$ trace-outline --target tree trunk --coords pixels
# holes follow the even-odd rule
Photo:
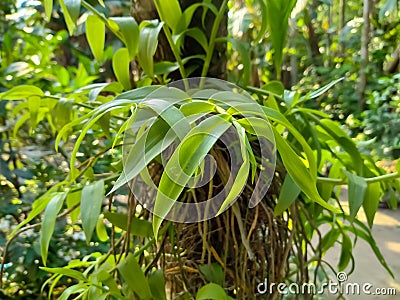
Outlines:
[[[219,216],[200,223],[188,224],[174,223],[169,234],[165,234],[163,242],[158,245],[159,254],[153,264],[163,269],[169,299],[185,299],[187,294],[195,296],[198,290],[207,283],[205,273],[222,274],[220,285],[231,295],[239,299],[256,299],[259,283],[281,283],[290,271],[288,264],[289,256],[296,257],[302,266],[297,273],[298,282],[308,282],[307,255],[301,250],[305,242],[299,237],[304,235],[298,220],[302,209],[296,202],[288,212],[291,219],[291,229],[288,219],[274,215],[275,199],[279,198],[279,191],[286,173],[281,163],[277,162],[275,175],[267,194],[255,208],[249,209],[248,203],[254,189],[250,181],[245,187],[240,197],[234,205]],[[193,190],[192,194],[195,200],[200,202],[215,196],[230,176],[229,158],[223,148],[212,150],[218,166],[216,174],[211,185]],[[226,44],[216,44],[208,76],[222,78],[226,77]],[[132,14],[138,22],[147,19],[153,19],[158,16],[150,0],[132,0]],[[161,36],[157,59],[173,60],[169,46]],[[185,56],[202,53],[202,48],[188,38],[183,52]],[[202,29],[201,10],[194,15],[191,25]],[[218,31],[218,36],[227,36],[227,16],[225,16]],[[277,299],[278,290],[274,287],[272,293],[268,289],[262,299]],[[209,37],[213,21],[210,14],[206,19],[205,30]],[[182,9],[197,1],[181,0]],[[155,167],[152,173],[156,179],[162,169]],[[221,5],[222,0],[213,0],[214,5]],[[295,249],[292,243],[299,241]],[[259,151],[256,145],[252,151]]]
[[[226,79],[226,64],[227,60],[226,53],[226,43],[216,43],[207,76],[215,78]],[[131,14],[139,24],[143,20],[159,19],[153,0],[131,0]],[[175,59],[164,33],[162,32],[159,38],[159,43],[155,57],[155,61],[175,61]],[[204,50],[202,48],[197,42],[190,38],[186,38],[182,54],[183,58],[199,54],[204,54]],[[201,75],[203,61],[199,59],[197,60],[191,60],[186,66],[186,68],[196,68],[191,75],[191,77],[196,77]],[[198,8],[192,18],[190,25],[190,27],[194,27],[203,28],[202,17],[203,12],[201,8]],[[205,20],[205,26],[204,30],[208,39],[210,36],[215,17],[212,12],[208,11]],[[217,37],[222,37],[227,36],[227,14],[224,15],[217,33]],[[179,0],[182,10],[183,11],[193,3],[202,2],[201,0]],[[214,0],[213,3],[218,9],[221,5],[223,0]],[[180,79],[178,72],[172,73],[172,79]]]
[[[345,19],[346,5],[345,0],[340,0],[339,5],[339,29],[338,33],[339,35],[338,40],[339,38],[339,56],[342,56],[344,52],[343,38],[342,33],[343,35],[343,29],[345,26]]]
[[[369,53],[368,48],[369,44],[370,26],[370,16],[372,1],[370,0],[364,0],[363,13],[363,26],[361,40],[361,61],[359,74],[360,78],[359,87],[359,106],[362,111],[365,107],[365,93],[367,85],[367,69],[369,61]]]

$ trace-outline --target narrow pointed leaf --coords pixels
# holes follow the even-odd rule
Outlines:
[[[97,16],[93,15],[89,15],[86,22],[86,36],[90,47],[93,54],[95,58],[98,62],[102,62],[104,53],[105,33],[105,25],[103,21]]]
[[[88,244],[92,237],[93,232],[96,226],[101,210],[101,206],[103,201],[104,195],[104,181],[100,180],[92,184],[84,187],[82,191],[81,202],[81,213],[82,225],[86,238]]]
[[[298,198],[301,191],[301,190],[293,180],[289,174],[285,175],[285,179],[281,188],[278,200],[274,210],[275,215],[279,215],[283,213],[286,209],[288,209],[293,202]]]
[[[351,173],[345,170],[343,170],[348,179],[348,199],[350,211],[350,217],[353,221],[363,203],[365,194],[367,187],[367,183],[364,178]]]
[[[123,86],[125,90],[130,90],[131,88],[130,73],[130,62],[129,53],[127,49],[125,48],[119,48],[115,53],[113,57],[112,62],[113,69],[117,79]]]
[[[42,255],[43,264],[46,265],[49,243],[50,245],[50,240],[54,231],[55,224],[57,215],[61,209],[66,195],[65,193],[58,193],[51,199],[47,205],[45,210],[41,230],[40,241],[41,257]]]
[[[140,298],[145,300],[152,299],[152,296],[149,285],[145,276],[142,270],[133,254],[129,254],[125,260],[117,266],[119,272],[129,288],[131,290],[137,294]]]

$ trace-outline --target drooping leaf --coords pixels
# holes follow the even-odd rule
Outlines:
[[[112,59],[112,63],[113,69],[117,79],[123,86],[125,90],[130,90],[131,88],[130,73],[130,62],[129,53],[127,49],[125,48],[119,48],[115,53]]]
[[[46,266],[47,257],[48,253],[48,249],[50,242],[50,240],[53,234],[57,215],[61,209],[66,195],[65,193],[57,193],[49,202],[46,207],[44,214],[41,230],[40,241],[40,245],[42,260],[44,265]]]
[[[68,193],[66,200],[67,208],[70,209],[74,206],[80,203],[81,197],[81,190],[79,190],[77,191]],[[72,223],[75,223],[78,218],[80,214],[80,206],[74,210],[69,213],[71,220]]]
[[[130,233],[135,236],[138,236],[147,238],[152,236],[152,227],[151,222],[137,218],[136,216],[132,216],[131,222]],[[126,231],[127,231],[128,217],[126,214],[106,212],[105,211],[104,215],[113,225],[118,227]]]
[[[124,261],[117,266],[119,272],[129,288],[131,290],[143,299],[148,300],[152,299],[152,296],[148,282],[145,276],[134,255],[130,253],[125,259]]]
[[[343,77],[341,78],[340,78],[331,82],[328,84],[315,91],[310,94],[309,99],[314,99],[325,93],[327,91],[332,87],[344,79]]]
[[[353,246],[350,238],[347,234],[343,232],[342,235],[342,239],[341,252],[339,260],[338,267],[339,271],[343,271],[346,268],[352,257],[352,252]]]
[[[285,177],[282,187],[281,186],[279,197],[276,205],[274,211],[275,215],[279,215],[283,213],[286,209],[288,209],[293,202],[297,199],[301,191],[299,187],[297,185],[293,180],[289,174],[288,173]]]
[[[396,0],[385,0],[384,4],[381,8],[379,12],[379,17],[380,19],[384,19],[386,17],[395,10],[396,6],[398,5],[398,1]]]
[[[109,237],[107,233],[106,227],[104,223],[104,219],[103,215],[100,215],[96,224],[96,233],[99,240],[103,242],[107,241]]]
[[[150,273],[148,277],[148,281],[151,292],[154,298],[154,299],[165,300],[167,299],[166,295],[165,286],[166,288],[163,272],[163,271],[159,269],[152,272]]]
[[[246,148],[247,139],[244,128],[237,122],[234,121],[234,125],[236,128],[240,144],[241,156],[243,162],[239,169],[234,182],[233,181],[232,186],[218,211],[218,215],[227,209],[231,205],[234,203],[235,199],[240,195],[244,188],[247,182],[250,169],[249,155]]]
[[[99,17],[95,15],[88,15],[86,23],[86,36],[90,47],[93,54],[95,58],[98,62],[102,62],[104,53],[105,33],[105,25],[103,21]]]
[[[65,268],[57,267],[53,268],[45,267],[40,267],[40,269],[44,270],[44,271],[52,273],[70,277],[84,282],[87,280],[83,273],[79,272],[79,271],[64,267]]]
[[[293,149],[289,145],[279,134],[273,126],[272,128],[274,132],[278,151],[282,159],[284,165],[291,177],[296,184],[311,200],[316,202],[325,208],[331,211],[337,211],[335,208],[323,200],[319,194],[316,185],[316,177],[312,176],[310,172]]]
[[[345,170],[342,171],[346,174],[346,175],[348,179],[348,199],[350,211],[350,217],[353,221],[363,203],[365,194],[367,187],[367,183],[365,179],[364,178],[351,173]]]
[[[21,85],[13,88],[8,91],[1,94],[0,95],[0,100],[22,100],[32,96],[36,96],[41,97],[44,95],[43,91],[39,88],[35,86],[29,85]]]
[[[30,119],[31,129],[37,128],[35,127],[37,126],[39,119],[39,111],[41,104],[41,97],[37,96],[30,96],[28,99],[28,104],[30,115]]]
[[[163,219],[169,212],[188,181],[216,141],[231,125],[223,116],[215,115],[208,118],[195,127],[190,132],[180,144],[167,163],[159,184],[158,191],[154,207],[153,230],[157,237],[159,228]]]
[[[381,191],[380,184],[382,183],[376,182],[372,183],[369,183],[365,193],[365,198],[363,203],[363,207],[368,223],[368,224],[371,228],[373,225],[374,218],[378,208],[380,199],[381,197]]]
[[[283,84],[279,81],[271,81],[262,86],[262,89],[267,91],[272,94],[279,97],[282,97],[284,93],[284,88]]]
[[[51,16],[53,9],[53,0],[44,0],[45,13],[46,17],[46,21],[49,22],[51,18]]]
[[[278,79],[280,79],[280,72],[282,64],[283,56],[283,50],[286,43],[286,40],[288,28],[288,19],[292,10],[296,4],[296,0],[265,0],[266,10],[264,11],[267,15],[262,17],[267,19],[268,23],[269,32],[271,36],[272,44],[274,51],[274,61],[278,76]]]
[[[371,232],[367,226],[362,222],[356,219],[354,221],[357,225],[359,227],[353,226],[344,226],[344,229],[347,231],[353,232],[357,237],[361,238],[366,241],[373,251],[375,255],[381,264],[388,272],[392,277],[393,278],[395,278],[393,273],[386,261],[374,239]]]
[[[41,213],[46,207],[49,202],[56,194],[57,189],[64,184],[66,183],[62,182],[61,182],[53,186],[45,193],[33,202],[31,211],[30,212],[28,216],[25,220],[18,224],[10,234],[10,236],[12,236],[22,227],[28,223]]]
[[[136,21],[133,17],[112,17],[114,18],[109,18],[109,22],[115,22],[117,26],[123,37],[123,41],[125,45],[128,50],[130,60],[133,60],[136,55],[137,55],[139,46],[139,35],[140,37],[139,27]]]
[[[60,0],[59,2],[63,12],[65,21],[70,35],[73,35],[74,31],[76,27],[76,23],[79,16],[80,9],[81,5],[81,0]]]
[[[88,244],[91,239],[92,235],[97,223],[101,210],[101,206],[103,201],[104,195],[104,180],[100,180],[92,184],[85,186],[82,191],[81,200],[81,213],[82,225],[86,238]]]
[[[182,13],[180,5],[178,0],[170,0],[166,1],[160,0],[155,0],[156,6],[161,19],[163,21],[174,31],[179,20],[180,20]]]
[[[141,28],[140,33],[138,55],[138,60],[140,65],[148,76],[152,78],[154,77],[154,59],[153,57],[156,51],[158,43],[158,36],[163,24],[162,22],[159,23],[147,21],[141,23]]]

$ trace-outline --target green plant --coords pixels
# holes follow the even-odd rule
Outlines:
[[[111,59],[117,82],[100,82],[71,89],[48,91],[46,86],[23,85],[14,87],[0,94],[1,103],[22,100],[17,106],[27,114],[19,120],[19,129],[28,119],[31,133],[49,125],[48,133],[63,156],[62,174],[32,203],[32,209],[11,233],[9,242],[30,227],[40,227],[40,252],[44,266],[42,270],[51,274],[42,289],[43,294],[67,299],[72,296],[90,299],[167,299],[166,286],[171,286],[169,297],[210,298],[210,293],[220,297],[255,298],[255,285],[267,278],[272,282],[297,280],[301,282],[318,281],[321,276],[329,276],[328,268],[334,268],[323,263],[322,257],[335,243],[341,244],[339,271],[353,263],[351,233],[367,241],[384,267],[390,270],[375,243],[369,228],[355,218],[362,206],[371,227],[381,194],[387,189],[398,186],[398,173],[384,174],[369,156],[359,152],[356,144],[330,115],[311,108],[313,102],[341,80],[333,81],[320,89],[304,94],[285,90],[281,82],[271,81],[260,87],[248,86],[252,67],[243,49],[233,37],[217,37],[216,32],[227,7],[227,0],[218,7],[209,1],[193,4],[182,11],[177,1],[155,1],[160,20],[148,20],[138,24],[132,17],[107,17],[100,12],[101,0],[98,4],[75,1],[60,1],[70,35],[74,32],[82,7],[90,13],[86,21],[86,34],[92,53],[99,64],[106,63],[105,36],[111,33],[121,41],[122,47],[116,50]],[[203,59],[202,74],[207,75],[216,43],[229,42],[243,62],[243,71],[236,80],[243,88],[227,85],[231,88],[220,92],[202,76],[194,90],[186,76],[193,70],[186,65],[192,59]],[[236,179],[230,182],[231,188],[214,208],[216,218],[189,225],[170,222],[172,205],[208,200],[220,192],[229,178],[228,165],[233,159],[218,140],[229,127],[234,130],[236,158],[240,162]],[[107,249],[101,248],[96,252],[81,255],[63,266],[50,264],[52,237],[64,216],[68,220],[65,231],[83,232],[89,245],[98,242],[109,243]],[[284,17],[281,30],[273,31],[278,24],[269,24],[275,52],[275,69],[279,73],[286,36],[286,20],[295,2],[260,1],[263,8],[272,7]],[[135,191],[139,184],[132,182],[139,173],[147,184],[153,180],[158,189],[153,199],[155,215],[148,213],[149,203],[139,203]],[[185,186],[189,177],[205,174],[207,163],[204,159],[210,152],[219,166],[216,178],[203,187]],[[155,62],[154,58],[161,29],[164,33],[176,61]],[[189,27],[196,11],[211,13],[215,18],[209,39],[201,27]],[[205,51],[195,56],[181,57],[185,38],[193,38]],[[350,213],[344,212],[338,200],[339,186],[348,183]],[[263,138],[277,156],[275,172],[265,173],[275,162],[273,156],[266,162],[260,142]],[[270,191],[257,199],[256,182],[263,177],[272,182]],[[168,83],[170,73],[177,70],[184,79],[180,87],[152,85]],[[177,149],[163,166],[163,151],[174,145]],[[319,226],[328,223],[332,231],[322,238]],[[51,17],[52,1],[45,1],[46,18]],[[259,38],[266,34],[269,25],[262,21]],[[139,66],[133,73],[130,67],[135,58]],[[9,243],[3,256],[3,267],[9,253]],[[253,210],[248,207],[249,198],[252,205],[262,200]],[[182,166],[186,173],[173,171]]]

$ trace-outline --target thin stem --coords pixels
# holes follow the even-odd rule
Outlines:
[[[186,71],[181,57],[179,53],[179,49],[177,49],[172,37],[171,32],[167,26],[165,22],[164,22],[163,29],[174,56],[179,65],[179,69],[182,79],[183,79],[187,78]],[[161,18],[159,1],[155,0],[154,3],[156,7],[156,9],[160,17],[161,21],[163,21],[165,21]],[[186,80],[184,83],[185,83],[186,86]]]
[[[226,10],[228,0],[224,0],[224,1],[221,5],[217,16],[213,25],[210,37],[208,50],[206,56],[201,75],[201,77],[203,77],[207,76],[207,75],[211,61],[213,54],[215,46],[217,33],[221,22]]]
[[[391,173],[378,176],[369,178],[364,178],[368,185],[369,184],[384,181],[393,180],[399,178],[400,178],[400,174],[397,172],[393,173]],[[345,185],[348,183],[345,179],[337,178],[317,177],[317,182],[338,185]]]

